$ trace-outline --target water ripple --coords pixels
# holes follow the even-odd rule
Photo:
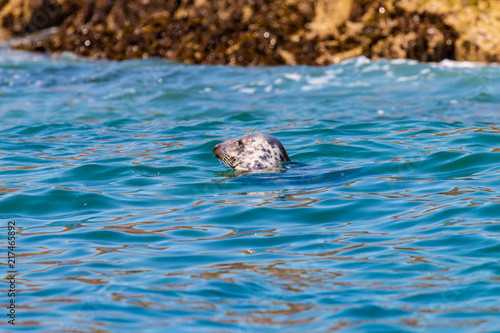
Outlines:
[[[210,332],[359,331],[437,332],[447,328],[459,331],[495,331],[499,326],[498,295],[500,212],[500,140],[498,96],[498,66],[479,66],[463,63],[422,64],[404,60],[374,62],[362,57],[324,68],[301,67],[251,68],[188,66],[155,59],[122,62],[92,61],[72,56],[48,57],[1,50],[0,73],[3,124],[0,128],[0,219],[17,221],[18,290],[18,316],[21,330],[60,331],[142,331],[161,332],[165,330]],[[225,169],[212,154],[213,145],[253,130],[273,133],[284,143],[293,162],[280,172],[246,174]]]

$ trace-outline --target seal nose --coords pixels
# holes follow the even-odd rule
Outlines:
[[[213,147],[213,152],[215,156],[219,156],[220,154],[221,144],[218,144]]]

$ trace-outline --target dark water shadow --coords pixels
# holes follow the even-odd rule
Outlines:
[[[333,169],[323,166],[314,166],[302,163],[291,162],[280,169],[275,171],[255,172],[229,170],[218,173],[219,177],[225,177],[217,182],[224,182],[235,183],[243,185],[255,185],[267,187],[282,188],[298,187],[337,186],[345,184],[370,175],[365,168],[361,167],[340,169]]]

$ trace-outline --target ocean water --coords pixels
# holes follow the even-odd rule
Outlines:
[[[1,49],[0,54],[0,235],[2,276],[7,276],[7,222],[16,220],[16,327],[7,323],[8,279],[1,279],[1,331],[82,332],[500,332],[500,66],[446,61],[430,65],[407,60],[379,61],[358,58],[328,67],[259,67],[247,68],[185,65],[158,59],[117,62],[88,60],[68,54],[53,57]],[[269,133],[282,140],[293,162],[279,172],[245,174],[229,170],[213,156],[212,147],[221,141],[242,135],[249,131]]]

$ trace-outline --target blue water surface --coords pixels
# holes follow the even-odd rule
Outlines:
[[[65,54],[54,57],[1,49],[0,58],[0,205],[2,276],[7,276],[7,222],[16,220],[16,327],[7,324],[8,281],[2,279],[0,324],[3,331],[72,332],[499,332],[500,322],[500,66],[445,61],[434,65],[405,60],[379,61],[357,58],[329,67],[233,67],[185,65],[157,59],[118,62],[89,60]],[[272,134],[283,142],[293,162],[280,172],[244,174],[229,170],[213,156],[212,147],[222,141],[252,131]]]

